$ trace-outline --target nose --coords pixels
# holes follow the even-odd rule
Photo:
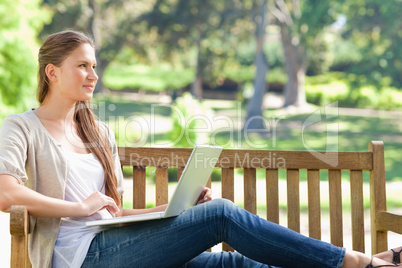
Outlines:
[[[88,79],[91,80],[97,81],[98,79],[98,77],[95,70],[96,69],[90,68],[90,70],[88,74]]]

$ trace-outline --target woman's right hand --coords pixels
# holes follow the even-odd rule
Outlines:
[[[0,211],[9,212],[11,205],[21,205],[26,206],[30,215],[35,217],[50,218],[71,217],[88,216],[93,214],[98,211],[106,208],[113,213],[119,212],[119,209],[113,199],[99,192],[96,192],[92,194],[84,201],[80,203],[67,201],[60,199],[46,196],[32,190],[20,184],[12,175],[0,174]]]
[[[114,199],[99,192],[94,192],[84,201],[81,204],[84,216],[89,216],[103,209],[107,209],[111,213],[115,214],[119,212],[119,208],[115,202]]]

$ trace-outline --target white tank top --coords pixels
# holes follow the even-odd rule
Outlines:
[[[105,227],[86,227],[85,224],[86,221],[112,218],[112,215],[105,209],[87,217],[72,217],[62,218],[60,227],[53,254],[53,263],[52,267],[58,268],[71,267],[81,267],[92,241],[96,234],[106,229]],[[94,192],[99,191],[105,193],[104,189],[101,190],[104,179],[104,173],[103,168],[97,158],[92,154],[81,154],[75,153],[65,150],[65,154],[69,163],[69,172],[66,184],[65,197],[65,201],[80,202],[85,200]]]

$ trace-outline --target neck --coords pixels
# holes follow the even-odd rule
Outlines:
[[[37,110],[36,108],[36,114],[40,116],[41,118],[50,120],[59,121],[72,122],[73,120],[75,103],[68,103],[60,101],[54,101],[48,100],[41,104]]]

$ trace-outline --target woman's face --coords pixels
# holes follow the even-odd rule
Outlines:
[[[93,94],[98,77],[95,72],[96,60],[94,48],[88,44],[83,44],[78,47],[63,61],[61,66],[56,68],[57,76],[57,89],[61,97],[62,97],[73,102],[80,101],[85,101],[91,99]]]

